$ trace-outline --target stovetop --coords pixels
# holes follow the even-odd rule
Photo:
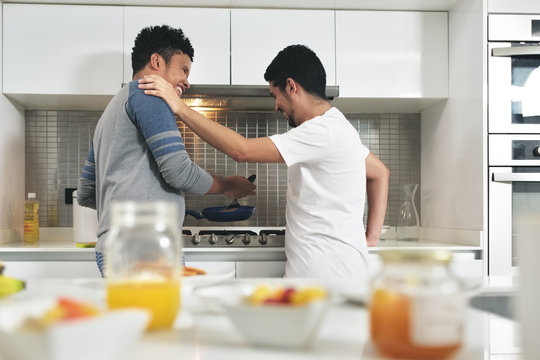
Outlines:
[[[228,228],[185,228],[182,235],[184,247],[194,248],[211,247],[227,248],[250,247],[284,247],[285,241],[285,229],[281,228],[252,228],[248,229]]]

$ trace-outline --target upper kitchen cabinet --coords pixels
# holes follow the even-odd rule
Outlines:
[[[506,0],[488,0],[487,5],[488,13],[498,13],[521,14],[536,14],[540,13],[540,1],[536,0],[514,0],[510,1]]]
[[[439,99],[448,97],[448,21],[446,12],[405,12],[383,11],[336,11],[336,49],[337,83],[340,87],[340,97],[369,98],[378,98],[427,99],[434,98]]]
[[[335,85],[335,49],[334,26],[334,11],[328,10],[276,10],[254,9],[231,9],[231,74],[232,84],[266,85],[264,74],[267,67],[280,50],[291,44],[303,44],[311,48],[319,57],[326,71],[327,79],[327,85]]]
[[[76,97],[80,95],[102,95],[108,99],[121,88],[123,69],[122,55],[123,37],[122,7],[105,6],[42,5],[30,4],[3,4],[3,92],[20,101],[24,104],[29,97],[40,98],[64,94]],[[74,105],[77,101],[72,98]]]
[[[135,38],[142,28],[149,26],[166,24],[175,27],[180,27],[189,39],[194,49],[194,57],[189,78],[190,84],[230,84],[230,28],[229,24],[230,10],[228,9],[153,7],[125,7],[124,22],[124,81],[129,82],[132,78],[131,54]]]

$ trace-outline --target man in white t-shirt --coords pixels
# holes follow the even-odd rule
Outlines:
[[[340,111],[329,104],[325,95],[326,77],[324,67],[314,52],[302,45],[293,45],[281,50],[268,67],[264,76],[269,83],[271,93],[275,99],[275,109],[286,116],[292,129],[285,133],[262,138],[245,138],[234,131],[206,118],[180,101],[181,92],[155,76],[149,76],[140,80],[140,86],[148,94],[163,97],[177,116],[193,131],[208,143],[239,162],[286,163],[288,167],[288,181],[286,218],[287,222],[285,248],[287,260],[285,277],[313,277],[328,278],[367,277],[367,247],[376,245],[383,225],[387,202],[389,172],[385,165],[362,144],[358,133]],[[368,204],[367,231],[364,229],[363,218],[366,192]]]

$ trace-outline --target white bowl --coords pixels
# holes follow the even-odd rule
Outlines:
[[[43,330],[33,329],[14,329],[7,326],[0,328],[0,357],[4,360],[31,360],[35,359],[46,360],[89,360],[93,359],[108,360],[115,360],[126,356],[128,352],[144,332],[150,316],[146,311],[134,309],[109,311],[97,316],[60,322],[52,325]],[[0,309],[0,313],[9,311],[11,306],[4,306]]]
[[[308,347],[314,339],[325,314],[327,306],[327,300],[318,300],[305,305],[298,306],[288,305],[252,305],[240,300],[233,302],[222,302],[223,308],[238,330],[246,339],[249,343],[259,346],[294,348]]]

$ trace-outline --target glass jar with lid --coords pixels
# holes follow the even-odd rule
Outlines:
[[[180,286],[182,271],[182,248],[177,204],[171,202],[157,201],[155,202],[116,202],[112,204],[111,229],[105,245],[105,274],[107,293],[107,303],[109,308],[137,307],[147,309],[151,314],[151,320],[148,329],[152,330],[172,327],[177,314],[180,308]]]
[[[372,280],[371,286],[370,319],[370,331],[372,340],[376,348],[385,355],[397,358],[438,359],[449,356],[461,346],[463,329],[463,317],[465,306],[465,298],[459,280],[454,277],[449,269],[452,253],[446,250],[385,250],[378,253],[382,261],[382,269]]]

